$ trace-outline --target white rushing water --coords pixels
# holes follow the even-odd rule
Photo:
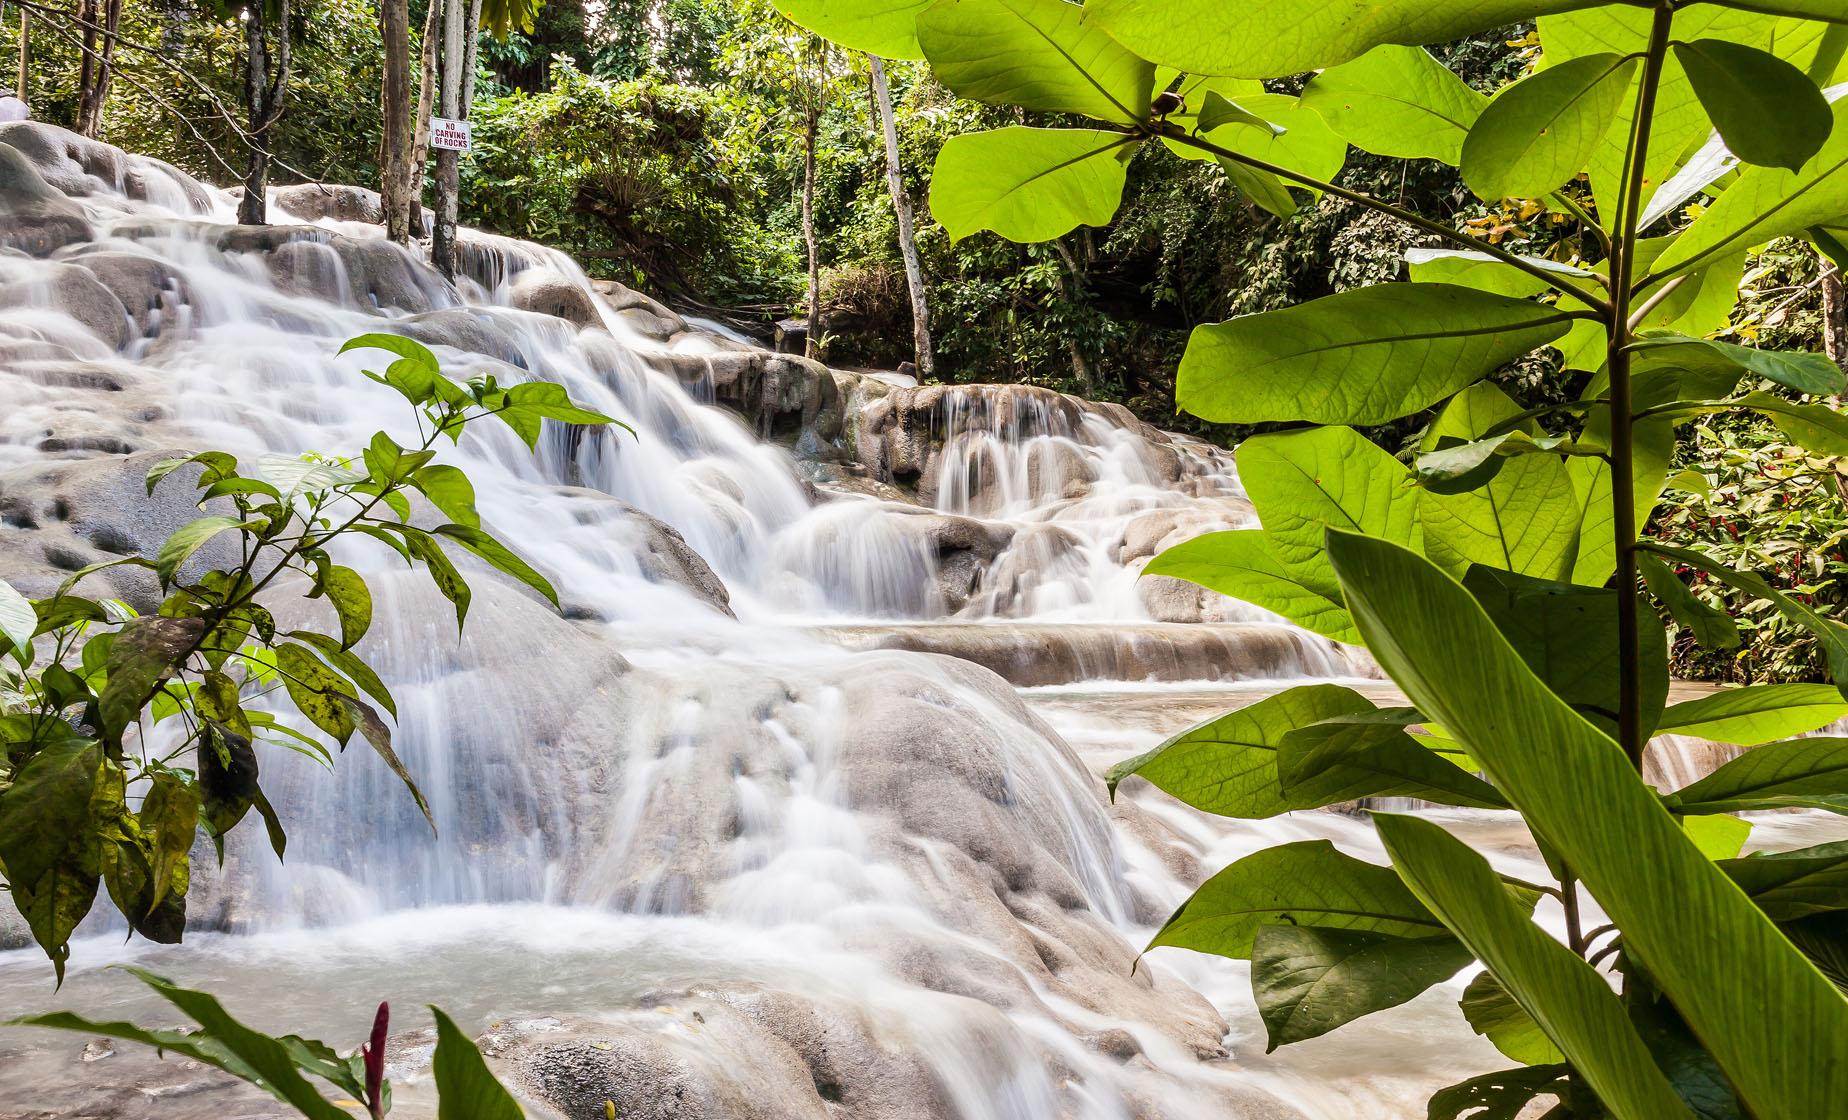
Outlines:
[[[153,165],[34,126],[3,126],[0,138],[57,167],[93,234],[50,253],[0,254],[0,500],[33,493],[32,473],[60,460],[179,447],[354,453],[380,428],[409,443],[416,432],[397,395],[358,373],[379,354],[336,354],[352,335],[422,330],[453,375],[544,376],[639,433],[548,431],[535,457],[505,430],[477,430],[443,457],[469,472],[485,524],[542,568],[565,595],[568,619],[473,568],[477,598],[460,641],[447,605],[381,551],[353,550],[380,603],[365,649],[399,696],[398,744],[443,829],[434,836],[384,766],[356,748],[329,773],[283,751],[263,756],[264,782],[291,832],[286,863],[246,824],[222,873],[201,872],[184,947],[130,943],[101,915],[85,929],[62,993],[35,949],[0,953],[0,1016],[61,1006],[164,1024],[174,1018],[107,963],[130,960],[212,990],[256,1024],[357,1043],[376,1002],[442,1004],[471,1030],[485,1030],[538,1114],[591,1115],[598,1102],[675,1090],[679,1104],[621,1115],[951,1117],[961,1120],[1418,1116],[1428,1091],[1501,1061],[1453,1012],[1461,978],[1388,1015],[1268,1057],[1239,963],[1161,949],[1132,974],[1139,946],[1207,872],[1273,842],[1318,837],[1378,859],[1365,822],[1329,811],[1243,824],[1204,817],[1144,790],[1108,805],[1098,774],[1198,717],[1294,680],[1364,674],[1362,663],[1260,612],[1215,600],[1178,623],[1136,583],[1141,562],[1165,542],[1249,521],[1229,455],[1048,394],[969,388],[932,397],[929,461],[851,486],[752,431],[687,364],[737,355],[737,342],[694,331],[645,337],[559,253],[477,234],[464,255],[469,277],[453,288],[365,226],[326,218],[273,237],[230,230],[232,201]],[[269,1115],[175,1063],[82,1049],[82,1040],[17,1031],[0,1035],[0,1115]],[[160,277],[117,329],[79,312],[77,265],[103,259]],[[725,583],[731,611],[663,572],[662,539],[629,506],[672,526]],[[1510,872],[1539,875],[1517,829],[1488,816],[1456,818]],[[536,276],[579,295],[597,319],[587,327],[518,307]],[[854,382],[863,461],[878,409],[917,406],[929,390]],[[415,1047],[401,1054],[401,1115],[428,1111]],[[936,648],[1015,668],[1025,692]],[[897,499],[889,482],[917,481],[931,509]],[[591,1039],[590,1059],[547,1041]],[[1135,683],[1224,677],[1222,686]]]

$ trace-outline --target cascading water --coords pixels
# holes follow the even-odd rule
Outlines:
[[[108,962],[130,959],[210,989],[261,1026],[354,1040],[377,1000],[438,1003],[476,1029],[538,1114],[639,1116],[1010,1120],[1421,1115],[1423,1093],[1499,1060],[1445,1008],[1460,979],[1410,1008],[1266,1058],[1239,964],[1164,949],[1132,972],[1139,945],[1204,875],[1237,855],[1285,839],[1321,837],[1377,859],[1370,829],[1336,812],[1234,826],[1133,791],[1109,805],[1096,774],[1196,717],[1284,679],[1366,675],[1365,663],[1262,613],[1136,571],[1167,543],[1251,520],[1226,453],[1145,427],[1123,411],[1021,387],[920,387],[820,370],[693,327],[630,292],[599,294],[570,260],[539,247],[476,233],[463,242],[464,279],[452,286],[363,223],[364,193],[302,186],[276,192],[272,228],[237,229],[231,199],[167,168],[40,125],[0,125],[0,241],[0,573],[32,593],[98,554],[150,547],[189,510],[147,511],[138,480],[158,450],[352,452],[380,428],[409,439],[401,401],[336,350],[363,332],[405,332],[433,346],[452,375],[544,376],[640,433],[548,431],[535,458],[507,432],[483,429],[447,455],[473,478],[483,519],[545,571],[566,596],[565,617],[480,570],[467,634],[458,641],[447,605],[384,554],[353,553],[374,584],[379,618],[364,650],[400,698],[399,750],[433,803],[435,836],[385,768],[355,752],[328,773],[294,756],[264,757],[265,784],[291,831],[286,863],[244,828],[221,872],[200,874],[186,946],[150,949],[95,918],[57,997],[36,949],[0,953],[0,1015],[62,1005],[105,1017],[166,1021]],[[255,1095],[177,1062],[11,1031],[0,1035],[0,1117],[274,1115]],[[418,1077],[429,1052],[412,1037],[396,1050],[402,1115],[428,1112]],[[1486,845],[1518,874],[1525,849],[1492,835]],[[1229,687],[1081,682],[1228,678]]]

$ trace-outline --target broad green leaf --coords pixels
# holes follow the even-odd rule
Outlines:
[[[1706,696],[1672,705],[1665,710],[1657,727],[1658,733],[1672,733],[1743,746],[1752,746],[1813,731],[1848,716],[1848,704],[1834,687],[1818,684],[1774,684],[1725,689]]]
[[[1206,534],[1168,549],[1151,560],[1141,574],[1179,578],[1233,598],[1271,610],[1319,634],[1350,644],[1359,641],[1343,602],[1326,590],[1329,572],[1325,559],[1318,559],[1315,572],[1304,573],[1305,584],[1274,556],[1267,534],[1261,530],[1234,530]]]
[[[556,608],[559,604],[557,593],[548,580],[490,534],[477,528],[465,525],[451,524],[439,526],[433,531],[435,535],[454,541],[498,570],[513,577],[542,595]]]
[[[1704,571],[1730,586],[1772,603],[1784,617],[1814,635],[1823,651],[1837,689],[1848,698],[1848,626],[1824,616],[1787,594],[1773,587],[1758,573],[1733,570],[1698,552],[1645,541],[1639,546],[1681,563]]]
[[[1674,812],[1688,814],[1728,813],[1782,805],[1800,805],[1848,813],[1848,739],[1815,737],[1761,745],[1722,765],[1712,773],[1668,796],[1667,803]]]
[[[475,506],[475,492],[472,484],[464,472],[452,466],[438,464],[421,468],[412,477],[412,483],[424,496],[453,522],[479,528],[480,518]]]
[[[1425,554],[1445,569],[1459,574],[1474,562],[1545,578],[1564,578],[1577,555],[1582,514],[1567,466],[1552,455],[1529,455],[1504,461],[1486,484],[1460,493],[1422,492],[1418,505]],[[1497,387],[1479,382],[1455,396],[1426,433],[1425,447],[1434,447],[1446,437],[1471,440],[1519,418],[1519,408]]]
[[[1257,169],[1234,160],[1222,158],[1217,161],[1233,187],[1259,207],[1279,217],[1289,217],[1301,207],[1298,199],[1277,175]]]
[[[1574,953],[1535,925],[1511,900],[1487,861],[1435,824],[1408,816],[1376,813],[1375,821],[1394,866],[1417,897],[1480,959],[1586,1081],[1617,1120],[1682,1120],[1686,1111],[1629,1022],[1621,1001],[1602,977]]]
[[[1362,425],[1383,423],[1430,406],[1499,367],[1565,334],[1572,316],[1555,308],[1445,284],[1393,283],[1344,292],[1284,310],[1247,316],[1194,329],[1179,369],[1176,397],[1181,408],[1205,420],[1233,423],[1294,420]]]
[[[1558,697],[1609,735],[1615,732],[1620,701],[1618,644],[1617,593],[1614,589],[1588,587],[1544,580],[1478,565],[1466,572],[1462,584],[1527,667]],[[1637,608],[1643,689],[1642,721],[1645,737],[1651,732],[1665,704],[1669,685],[1666,633],[1655,613],[1640,603]]]
[[[1145,753],[1114,765],[1105,777],[1113,797],[1120,782],[1130,775],[1140,776],[1181,801],[1208,812],[1246,819],[1269,817],[1297,807],[1281,796],[1276,753],[1289,730],[1333,716],[1374,711],[1374,705],[1352,689],[1334,685],[1308,685],[1290,689],[1189,728]]]
[[[1427,248],[1411,248],[1404,253],[1411,279],[1415,281],[1453,284],[1514,298],[1529,298],[1549,289],[1545,282],[1500,259],[1480,251]],[[1597,276],[1594,272],[1540,257],[1522,256],[1524,262],[1546,271],[1558,273],[1563,280],[1589,280]]]
[[[353,686],[326,666],[304,646],[284,642],[276,647],[277,664],[291,700],[304,717],[344,747],[355,730],[354,722],[339,698],[352,692]]]
[[[938,81],[955,93],[970,100],[1043,112],[1074,113],[1116,124],[1133,125],[1149,118],[1155,67],[1116,43],[1096,22],[1083,19],[1084,9],[1065,0],[940,0],[918,15],[917,36]]]
[[[918,17],[935,0],[775,0],[775,8],[790,20],[844,47],[891,59],[919,59],[925,57],[916,32]]]
[[[355,645],[369,629],[373,608],[370,591],[363,577],[353,569],[337,565],[330,565],[318,573],[315,597],[323,593],[337,613],[341,629],[341,643],[345,648]]]
[[[1610,464],[1600,459],[1574,456],[1565,463],[1582,512],[1577,551],[1571,582],[1598,587],[1607,582],[1616,568],[1616,548],[1612,510],[1613,500]],[[1652,416],[1633,425],[1633,506],[1636,525],[1646,525],[1657,504],[1674,456],[1676,419]],[[1610,446],[1609,408],[1601,405],[1588,410],[1579,443],[1589,446]],[[1640,378],[1634,383],[1640,401],[1648,379]],[[1589,392],[1601,393],[1606,386],[1600,375]]]
[[[337,464],[309,457],[278,454],[269,454],[258,457],[258,468],[265,477],[289,497],[342,485],[363,482],[366,476]]]
[[[1285,130],[1246,109],[1214,89],[1207,89],[1204,93],[1204,104],[1196,116],[1197,128],[1202,132],[1210,132],[1227,124],[1244,124],[1259,128],[1277,136]]]
[[[1330,531],[1329,554],[1369,648],[1418,710],[1456,736],[1525,819],[1537,838],[1573,870],[1624,934],[1627,955],[1653,976],[1732,1080],[1746,1106],[1762,1120],[1790,1120],[1824,1114],[1848,1092],[1848,1066],[1834,1061],[1835,1040],[1848,1036],[1848,1002],[1717,867],[1693,846],[1617,745],[1546,690],[1466,592],[1423,559],[1387,542]],[[1586,1059],[1528,1000],[1528,984],[1491,960],[1487,962],[1575,1063]],[[1420,892],[1459,891],[1460,881],[1448,865],[1443,876],[1418,876]],[[1393,839],[1435,827],[1402,819],[1387,839],[1396,863],[1407,850]],[[1446,837],[1455,864],[1481,859]]]
[[[1119,206],[1128,169],[1125,157],[1137,138],[1117,132],[1085,129],[1046,129],[1012,126],[953,137],[940,150],[932,179],[931,212],[956,242],[984,228],[1016,242],[1049,241],[1081,225],[1103,226],[1109,222]]]
[[[1720,867],[1775,921],[1791,921],[1817,914],[1848,909],[1848,839],[1790,851],[1758,853],[1748,857],[1723,860]]]
[[[235,475],[238,464],[236,458],[223,451],[207,451],[188,456],[165,459],[155,464],[145,475],[145,490],[150,496],[161,481],[180,467],[196,463],[201,465],[202,469],[198,485],[204,488]]]
[[[326,1100],[299,1072],[288,1048],[278,1039],[249,1028],[228,1013],[215,997],[203,992],[182,988],[155,974],[130,966],[123,967],[200,1025],[199,1035],[235,1057],[242,1067],[256,1077],[251,1081],[311,1120],[352,1120],[351,1115]]]
[[[197,832],[199,820],[199,803],[195,791],[171,772],[160,772],[153,776],[137,816],[141,830],[148,840],[153,857],[154,904],[158,904],[168,891],[189,880],[189,853]]]
[[[1276,127],[1257,127],[1236,121],[1206,132],[1204,119],[1201,126],[1203,139],[1231,151],[1319,181],[1330,181],[1339,174],[1346,160],[1347,143],[1330,129],[1321,116],[1294,97],[1257,91],[1240,97],[1237,104]],[[1172,149],[1193,159],[1206,154],[1183,145],[1169,145]],[[1318,197],[1319,190],[1292,183]]]
[[[1386,713],[1368,712],[1355,715],[1343,714],[1292,729],[1285,735],[1277,753],[1277,775],[1285,799],[1295,808],[1319,807],[1369,797],[1411,797],[1446,804],[1480,808],[1506,808],[1506,803],[1489,784],[1427,747]]]
[[[394,698],[374,670],[353,651],[329,636],[309,631],[290,631],[287,636],[314,648],[337,670],[345,675],[364,692],[375,700],[395,717],[397,715]]]
[[[1738,857],[1754,828],[1750,821],[1737,817],[1719,814],[1699,816],[1683,816],[1678,819],[1684,832],[1700,852],[1711,860],[1717,861]]]
[[[131,620],[119,631],[109,649],[108,677],[98,701],[98,711],[106,738],[118,739],[125,728],[135,722],[160,681],[196,648],[203,633],[204,619],[149,616]]]
[[[1634,344],[1635,364],[1638,369],[1666,367],[1694,372],[1734,372],[1734,380],[1747,374],[1768,379],[1804,395],[1833,396],[1848,390],[1848,376],[1827,355],[1757,349],[1716,340],[1667,337],[1651,337]]]
[[[1409,485],[1408,471],[1395,458],[1348,427],[1329,426],[1248,438],[1238,446],[1236,457],[1239,478],[1261,519],[1273,555],[1297,579],[1336,594],[1332,579],[1318,585],[1306,576],[1312,571],[1331,576],[1321,558],[1324,529],[1330,526],[1376,535],[1417,549],[1421,535],[1418,518],[1419,493]]]
[[[1591,0],[1326,0],[1317,4],[1296,0],[1247,0],[1241,3],[1206,0],[1092,0],[1086,5],[1087,17],[1098,21],[1119,41],[1142,56],[1193,73],[1233,75],[1250,78],[1281,77],[1344,63],[1379,45],[1441,43],[1552,12],[1587,6]],[[1818,4],[1828,0],[1778,0],[1782,2]]]
[[[1463,144],[1460,168],[1467,185],[1481,197],[1492,202],[1507,197],[1531,198],[1551,194],[1586,168],[1607,133],[1629,91],[1640,60],[1609,54],[1583,56],[1542,70],[1502,90],[1481,113]]]
[[[1293,842],[1265,849],[1237,861],[1208,880],[1172,916],[1147,947],[1174,946],[1240,959],[1249,959],[1259,927],[1284,924],[1379,933],[1408,939],[1443,935],[1444,925],[1415,897],[1391,869],[1340,854],[1328,840]]]
[[[1709,604],[1693,593],[1665,563],[1651,554],[1639,553],[1637,557],[1638,568],[1650,591],[1677,623],[1691,632],[1699,644],[1708,648],[1725,649],[1735,648],[1741,643],[1736,623],[1727,612]]]
[[[424,563],[433,582],[441,594],[452,603],[456,611],[458,633],[462,630],[467,611],[472,599],[472,590],[438,543],[430,534],[406,528],[403,535],[404,544],[409,552]]]
[[[436,1120],[523,1120],[523,1110],[489,1070],[478,1048],[444,1012],[432,1005],[430,1009],[437,1023],[437,1043],[432,1062],[432,1076],[440,1098]]]
[[[1368,1014],[1404,1004],[1432,986],[1445,981],[1473,960],[1472,953],[1452,936],[1407,939],[1372,932],[1267,924],[1256,932],[1251,958],[1251,984],[1267,1033],[1267,1050],[1318,1036]]]
[[[1350,61],[1323,71],[1308,83],[1302,101],[1321,114],[1334,132],[1358,149],[1377,155],[1401,158],[1434,158],[1454,166],[1459,160],[1465,136],[1489,100],[1466,85],[1421,47],[1381,45]]]
[[[427,347],[413,339],[404,336],[379,333],[370,333],[353,338],[344,343],[338,352],[342,354],[361,349],[383,349],[398,356],[379,380],[397,389],[413,404],[422,404],[432,399],[438,381],[443,380],[437,359]]]
[[[1548,1065],[1564,1062],[1564,1057],[1531,1017],[1509,993],[1493,973],[1485,971],[1474,977],[1464,990],[1458,1005],[1473,1031],[1488,1038],[1498,1051],[1513,1060],[1529,1065]]]
[[[1782,236],[1801,234],[1812,226],[1826,224],[1848,212],[1848,97],[1832,105],[1832,134],[1819,152],[1796,171],[1772,167],[1749,167],[1680,236],[1651,269],[1655,275],[1668,276],[1690,271],[1726,254],[1761,245]]]
[[[21,652],[27,650],[38,627],[38,616],[31,603],[8,583],[0,579],[0,639],[4,639]]]
[[[0,860],[14,889],[32,886],[69,857],[74,848],[89,843],[91,802],[103,756],[101,745],[91,739],[69,738],[56,741],[32,754],[12,776],[12,782],[0,799]]]
[[[245,817],[259,794],[257,760],[248,738],[208,722],[197,753],[200,819],[213,841],[221,866],[223,861],[223,837]]]
[[[1672,48],[1698,98],[1733,155],[1750,164],[1798,170],[1821,149],[1833,126],[1830,108],[1817,85],[1803,71],[1772,54],[1749,45],[1709,37],[1690,42],[1676,41]]]
[[[173,532],[160,547],[156,560],[156,568],[163,585],[173,583],[181,567],[201,548],[217,536],[228,531],[259,527],[259,523],[247,524],[234,517],[220,516],[208,516],[193,521]]]

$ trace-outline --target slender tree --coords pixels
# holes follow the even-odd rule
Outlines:
[[[99,134],[105,104],[113,77],[113,59],[124,0],[81,0],[76,14],[82,27],[83,45],[80,67],[77,130],[82,135],[93,138]]]
[[[22,7],[20,13],[17,60],[16,95],[21,102],[28,102],[28,77],[30,62],[30,29],[31,19],[29,10]]]
[[[249,147],[244,193],[239,205],[238,218],[241,224],[261,225],[267,221],[266,195],[271,154],[271,131],[282,116],[292,65],[290,0],[253,0],[246,12],[246,106],[248,114]]]
[[[443,0],[444,11],[441,67],[441,113],[447,119],[466,119],[465,87],[472,85],[465,76],[472,71],[472,51],[464,47],[476,39],[480,10],[480,0]],[[432,261],[446,277],[453,279],[456,266],[455,237],[458,209],[460,151],[445,148],[437,150]]]
[[[912,207],[903,180],[895,119],[888,82],[882,61],[878,56],[868,53],[872,95],[878,125],[883,135],[888,185],[896,217],[899,247],[905,268],[913,321],[914,355],[919,377],[926,380],[934,375],[934,358],[930,330],[926,283],[916,243]]]
[[[825,40],[810,35],[806,40],[810,74],[804,79],[798,67],[798,83],[804,103],[802,222],[807,255],[808,284],[807,289],[807,321],[804,353],[811,358],[817,358],[825,324],[821,309],[819,255],[814,216],[814,196],[816,173],[816,151],[821,113],[825,105],[829,48]]]
[[[402,244],[411,242],[413,235],[412,216],[414,189],[413,153],[414,133],[412,118],[408,0],[382,0],[380,11],[384,56],[384,76],[382,85],[381,196],[387,238]]]

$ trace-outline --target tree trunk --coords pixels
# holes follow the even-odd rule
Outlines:
[[[112,63],[124,0],[84,0],[78,8],[78,17],[83,23],[83,44],[80,72],[77,132],[94,139],[100,132],[104,107],[110,89],[113,70]]]
[[[1845,284],[1841,268],[1824,256],[1821,260],[1822,273],[1821,282],[1823,321],[1823,336],[1825,352],[1838,365],[1848,371],[1848,288]]]
[[[274,56],[270,54],[265,0],[251,0],[246,19],[246,100],[249,123],[250,144],[244,190],[237,215],[240,224],[259,225],[267,223],[267,177],[271,160],[272,130],[281,117],[291,74],[292,53],[290,0],[277,0]]]
[[[457,220],[460,152],[440,148],[436,153],[435,215],[431,251],[433,263],[445,277],[453,280],[455,272],[455,230]],[[441,0],[444,11],[441,62],[441,116],[458,120],[464,115],[461,101],[462,83],[462,68],[465,62],[465,39],[469,0]]]
[[[882,61],[876,56],[868,54],[875,105],[883,134],[889,189],[896,216],[899,246],[905,269],[913,319],[914,357],[920,381],[926,381],[934,377],[934,358],[931,338],[926,284],[916,244],[912,207],[903,180],[893,106]]]
[[[408,0],[383,0],[381,7],[381,28],[384,51],[384,76],[382,94],[383,134],[381,144],[381,192],[387,238],[401,244],[408,244],[412,239],[412,193],[413,185],[412,150],[414,137],[410,82],[409,27]]]
[[[442,35],[438,20],[445,8],[445,0],[429,0],[422,32],[418,93],[412,124],[414,134],[410,161],[413,181],[410,205],[412,229],[421,235],[424,220],[422,204],[424,177],[428,161],[432,114],[435,110],[435,91],[440,65],[438,58]]]
[[[30,62],[30,12],[22,7],[20,14],[18,49],[18,67],[16,81],[16,97],[23,103],[30,104],[28,97],[28,77]]]
[[[825,88],[826,45],[822,45],[816,55],[815,84],[805,97],[804,166],[802,201],[802,223],[807,252],[808,276],[807,305],[807,332],[804,351],[806,357],[817,358],[825,325],[821,314],[818,245],[814,220],[814,192],[816,172],[816,151],[822,100]],[[811,51],[816,48],[811,40]]]

